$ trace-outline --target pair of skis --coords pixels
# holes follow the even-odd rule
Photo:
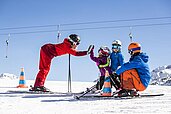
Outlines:
[[[121,96],[116,96],[117,92],[118,94],[117,90],[115,93],[114,91],[112,96],[104,96],[97,94],[87,94],[90,93],[95,87],[95,85],[91,86],[93,87],[88,88],[84,91],[77,93],[71,93],[55,92],[48,92],[32,91],[20,91],[22,90],[18,91],[16,89],[16,91],[14,90],[8,91],[4,93],[0,93],[3,94],[20,94],[18,95],[23,94],[53,94],[61,96],[73,96],[75,100],[88,99],[96,99],[100,100],[107,99],[129,99],[136,98],[151,97],[162,96],[165,94],[144,94],[137,96],[125,96],[119,97]]]
[[[151,97],[162,96],[165,94],[141,94],[143,95],[131,96],[112,96],[114,95],[110,96],[105,96],[97,95],[93,95],[83,96],[83,98],[89,98],[96,99],[94,98],[98,99],[96,98],[101,99],[129,99],[138,98]]]
[[[86,89],[88,90],[84,91],[80,96],[79,94],[75,95],[74,96],[75,99],[80,100],[82,98],[91,98],[96,99],[94,98],[105,99],[129,99],[136,98],[151,97],[162,96],[165,94],[144,94],[133,96],[128,95],[130,96],[116,96],[116,94],[120,91],[118,90],[117,90],[114,92],[113,93],[111,96],[104,96],[95,94],[93,95],[86,95],[89,93],[96,87],[96,84],[91,87]]]

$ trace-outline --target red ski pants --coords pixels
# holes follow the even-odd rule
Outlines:
[[[39,71],[36,78],[35,82],[34,87],[40,86],[44,86],[45,81],[50,69],[51,64],[51,60],[56,56],[56,52],[55,47],[53,44],[45,44],[45,45],[41,47],[40,54],[39,69]]]

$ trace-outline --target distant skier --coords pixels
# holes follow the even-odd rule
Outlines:
[[[98,55],[96,58],[94,55],[94,50],[93,52],[94,47],[90,53],[90,57],[95,63],[96,61],[96,65],[98,66],[100,73],[100,78],[96,85],[96,89],[99,90],[101,90],[103,86],[104,83],[106,70],[109,72],[109,75],[112,75],[112,72],[110,66],[110,60],[109,56],[110,54],[110,50],[109,48],[105,46],[101,46],[99,50],[98,51]],[[114,84],[111,80],[111,84],[115,87],[118,87],[115,85]]]
[[[90,53],[92,45],[89,46],[88,51],[77,51],[75,50],[76,48],[80,43],[80,38],[79,36],[75,34],[70,34],[68,38],[65,38],[63,42],[59,44],[46,44],[41,47],[40,53],[39,70],[39,71],[36,78],[34,85],[35,86],[31,88],[30,91],[38,91],[49,92],[50,90],[48,88],[44,87],[44,84],[47,76],[50,69],[51,64],[51,60],[55,57],[60,56],[66,54],[71,54],[75,56],[84,56]]]
[[[117,70],[115,75],[120,75],[121,81],[121,85],[122,89],[118,94],[118,96],[125,96],[132,95],[130,96],[138,95],[137,91],[143,91],[148,87],[151,77],[149,67],[147,63],[149,58],[145,53],[141,52],[141,45],[139,43],[133,42],[135,43],[131,43],[128,47],[128,51],[131,56],[129,62],[125,63]]]

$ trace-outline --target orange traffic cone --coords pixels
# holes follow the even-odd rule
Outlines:
[[[29,87],[25,85],[26,83],[24,73],[24,68],[21,68],[20,78],[19,82],[19,86],[18,84],[17,88],[27,88]]]
[[[110,76],[108,71],[106,69],[105,78],[103,90],[102,96],[111,96],[111,90],[112,92],[111,88],[110,77],[108,76]]]

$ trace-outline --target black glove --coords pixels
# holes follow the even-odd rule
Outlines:
[[[113,71],[112,76],[117,77],[121,76],[115,73],[117,72],[114,72]]]
[[[93,52],[94,46],[95,45],[90,45],[88,49],[87,54],[90,54],[91,52],[92,50]]]

